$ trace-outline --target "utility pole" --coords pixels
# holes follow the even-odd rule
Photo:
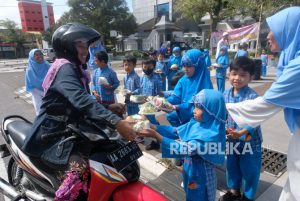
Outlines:
[[[259,56],[258,55],[258,47],[261,45],[259,45],[260,43],[259,38],[260,40],[260,36],[261,22],[262,16],[263,2],[261,2],[260,11],[259,21],[258,24],[259,22],[258,27],[257,39],[256,46],[255,57]]]

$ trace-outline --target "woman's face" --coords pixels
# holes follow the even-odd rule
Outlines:
[[[267,38],[269,45],[271,51],[274,52],[279,52],[280,50],[279,46],[276,40],[272,31],[271,30],[268,34]]]
[[[75,44],[76,49],[78,53],[78,59],[80,60],[81,64],[85,64],[86,63],[86,59],[88,54],[88,46],[86,42],[82,41],[76,41]]]
[[[34,60],[38,63],[42,63],[44,59],[43,56],[42,52],[40,51],[35,51],[34,56]]]

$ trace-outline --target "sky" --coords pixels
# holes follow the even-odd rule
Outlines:
[[[20,18],[18,7],[18,1],[14,0],[0,0],[0,20],[4,20],[7,18],[14,21],[21,27]],[[69,8],[67,4],[67,0],[46,0],[48,1],[46,2],[53,3],[53,6],[55,21],[58,20],[63,13],[69,11]],[[130,10],[131,12],[132,10],[132,0],[126,0],[127,3]]]

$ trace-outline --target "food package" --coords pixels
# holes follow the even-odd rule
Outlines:
[[[174,70],[178,70],[178,65],[176,64],[172,64],[170,68],[170,69]]]
[[[154,97],[148,98],[147,101],[154,106],[159,110],[162,110],[166,112],[171,112],[173,111],[173,107],[172,104],[169,103],[166,99],[161,97],[156,96]]]
[[[134,115],[129,116],[126,118],[126,122],[127,121],[132,124],[134,124],[138,122],[139,121],[143,121],[148,119],[143,115],[136,114]]]
[[[131,92],[130,90],[126,89],[123,87],[118,87],[115,91],[115,93],[120,94],[125,96],[127,94]]]
[[[145,115],[152,114],[153,114],[159,111],[157,109],[155,106],[148,102],[145,103],[139,106],[140,109],[139,114]]]
[[[143,130],[143,129],[150,128],[150,121],[148,120],[142,120],[144,121],[139,121],[133,125],[133,129],[137,132],[139,132]]]
[[[109,84],[106,78],[104,77],[99,77],[98,82],[100,85],[109,85]]]
[[[213,63],[212,66],[216,68],[222,67],[219,65],[221,64],[216,63]]]
[[[140,95],[131,95],[130,97],[130,101],[134,103],[144,103],[146,99],[146,96]]]

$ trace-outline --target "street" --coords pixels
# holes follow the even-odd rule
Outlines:
[[[0,100],[1,105],[0,110],[0,118],[14,114],[23,116],[33,122],[35,115],[33,106],[25,101],[30,101],[30,97],[26,99],[24,91],[18,94],[24,85],[24,66],[26,66],[26,60],[10,61],[5,62],[1,59],[0,64],[0,89],[1,93]],[[181,179],[180,172],[176,170],[171,171],[163,167],[159,166],[161,171],[157,169],[158,166],[156,161],[160,161],[161,157],[160,152],[154,151],[150,151],[144,154],[146,156],[140,161],[142,168],[142,175],[141,179],[156,189],[164,192],[170,200],[181,201],[184,194],[180,186]],[[285,153],[287,152],[289,133],[283,121],[283,117],[282,113],[280,113],[262,125],[264,141],[264,147]],[[286,174],[276,177],[266,173],[261,173],[260,186],[257,195],[257,201],[265,201],[274,200],[267,196],[278,197],[283,184],[279,184],[279,182],[284,183],[286,176]],[[268,79],[260,80],[255,80],[251,83],[251,87],[258,91],[261,96],[274,80],[274,69]],[[220,167],[218,170],[218,192],[224,192],[226,189],[225,175],[224,168]],[[117,73],[118,77],[122,84],[123,84],[122,80],[126,72],[121,68],[122,62],[120,61],[114,61],[112,64],[113,68]],[[5,171],[4,162],[0,159],[0,167],[1,177],[5,177],[6,173]],[[159,115],[159,119],[161,123],[165,123],[165,115]],[[150,160],[154,161],[152,169],[152,173],[148,166]],[[141,69],[139,64],[136,71],[141,75]],[[277,184],[269,194],[268,190],[272,189],[273,184]],[[5,200],[0,195],[0,201]],[[226,87],[229,87],[229,83],[226,83]],[[0,142],[3,143],[2,136]]]

